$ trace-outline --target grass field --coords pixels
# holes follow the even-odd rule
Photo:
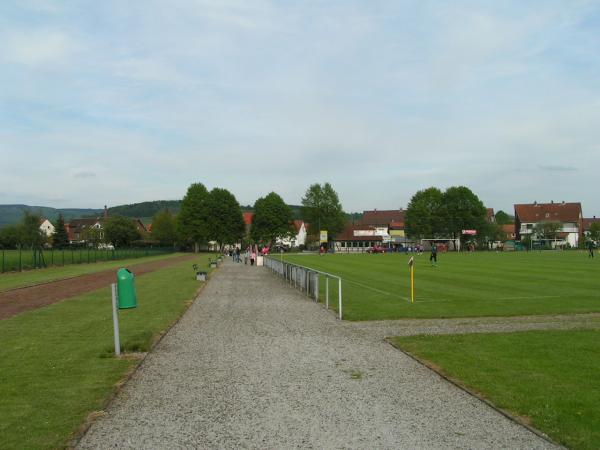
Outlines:
[[[133,359],[117,359],[113,357],[113,332],[110,289],[107,288],[0,321],[0,444],[3,449],[47,449],[63,447],[71,434],[75,432],[90,412],[100,409],[117,382],[138,362]],[[195,262],[206,268],[209,255],[199,255],[197,261],[189,261],[136,278],[138,309],[120,311],[121,342],[125,352],[147,351],[155,338],[180,316],[201,284],[195,280],[191,266]]]
[[[442,372],[484,396],[499,407],[525,418],[535,427],[569,448],[578,449],[600,449],[600,368],[600,330],[576,330],[572,331],[535,331],[501,334],[482,334],[404,337],[393,339],[393,344],[424,360],[434,363]]]
[[[583,251],[548,251],[523,253],[449,253],[439,255],[438,267],[430,267],[427,254],[415,257],[415,303],[411,305],[408,257],[404,254],[343,254],[319,256],[315,255],[285,255],[288,261],[341,276],[343,281],[344,320],[373,320],[411,318],[502,316],[600,312],[600,259],[589,259]]]
[[[62,250],[44,250],[42,253],[46,267],[59,266],[63,266],[73,264],[87,264],[115,260],[130,259],[163,254],[172,252],[172,249],[156,248],[102,250],[82,248],[74,249]],[[39,255],[39,252],[36,256],[32,250],[12,250],[0,249],[0,273],[34,269],[42,267]]]
[[[126,266],[131,266],[148,262],[171,258],[185,254],[183,253],[170,253],[168,254],[162,254],[140,258],[128,259],[104,262],[98,262],[93,264],[69,265],[62,267],[52,267],[37,270],[21,272],[13,272],[0,274],[0,292],[16,288],[34,285],[42,283],[101,271]]]

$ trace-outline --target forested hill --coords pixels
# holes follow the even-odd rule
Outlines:
[[[60,209],[41,206],[17,205],[0,205],[0,228],[7,225],[15,224],[21,221],[25,212],[28,212],[39,215],[53,221],[57,219],[59,214],[62,213],[66,221],[74,218],[98,215],[102,213],[102,209],[76,208],[66,208]]]
[[[121,215],[121,216],[138,218],[147,217],[152,217],[160,211],[166,209],[175,214],[179,212],[181,205],[181,200],[157,200],[126,205],[122,205],[108,208],[109,215]]]
[[[57,219],[61,212],[67,222],[74,218],[91,217],[103,215],[103,209],[67,208],[55,208],[39,206],[19,205],[0,205],[0,228],[7,225],[12,225],[21,221],[25,212],[28,212],[39,215],[53,221]],[[158,200],[117,206],[108,208],[109,215],[119,215],[127,217],[140,218],[145,222],[150,222],[152,217],[161,210],[166,209],[176,214],[180,211],[181,200]],[[289,205],[292,210],[294,218],[301,218],[300,205]],[[250,205],[240,207],[244,211],[252,211],[253,207]]]

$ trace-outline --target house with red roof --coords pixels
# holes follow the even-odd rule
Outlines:
[[[521,240],[527,236],[535,238],[535,229],[536,225],[544,222],[559,222],[561,226],[558,237],[563,243],[567,243],[573,247],[577,247],[581,236],[583,232],[583,217],[581,203],[578,202],[570,203],[563,202],[557,203],[553,202],[547,203],[515,204],[515,227],[516,239]]]

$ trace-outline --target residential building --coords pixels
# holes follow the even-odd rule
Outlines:
[[[55,231],[55,227],[54,226],[49,220],[45,218],[41,218],[40,220],[40,224],[39,228],[41,232],[45,234],[46,237],[49,237],[53,235]]]
[[[347,224],[343,230],[334,237],[333,242],[335,252],[363,252],[367,249],[376,245],[382,245],[384,241],[384,236],[389,239],[389,235],[383,233],[382,231],[384,227],[377,227],[366,225],[359,225]]]
[[[582,222],[583,224],[583,232],[587,237],[591,232],[591,230],[592,224],[596,223],[600,224],[600,218],[596,218],[596,216],[591,217],[593,218],[584,218]]]
[[[535,229],[536,225],[545,222],[559,222],[561,225],[557,236],[558,244],[568,244],[573,247],[577,247],[583,230],[583,217],[581,203],[578,202],[572,203],[563,202],[557,203],[553,202],[547,203],[515,204],[515,231],[517,240],[521,240],[527,236],[536,239]]]

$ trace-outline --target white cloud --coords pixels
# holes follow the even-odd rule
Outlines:
[[[2,33],[2,43],[0,49],[0,58],[9,63],[21,64],[27,66],[57,66],[67,62],[72,55],[78,50],[79,46],[67,33],[60,31],[47,30],[43,31],[15,31],[6,33]]]

